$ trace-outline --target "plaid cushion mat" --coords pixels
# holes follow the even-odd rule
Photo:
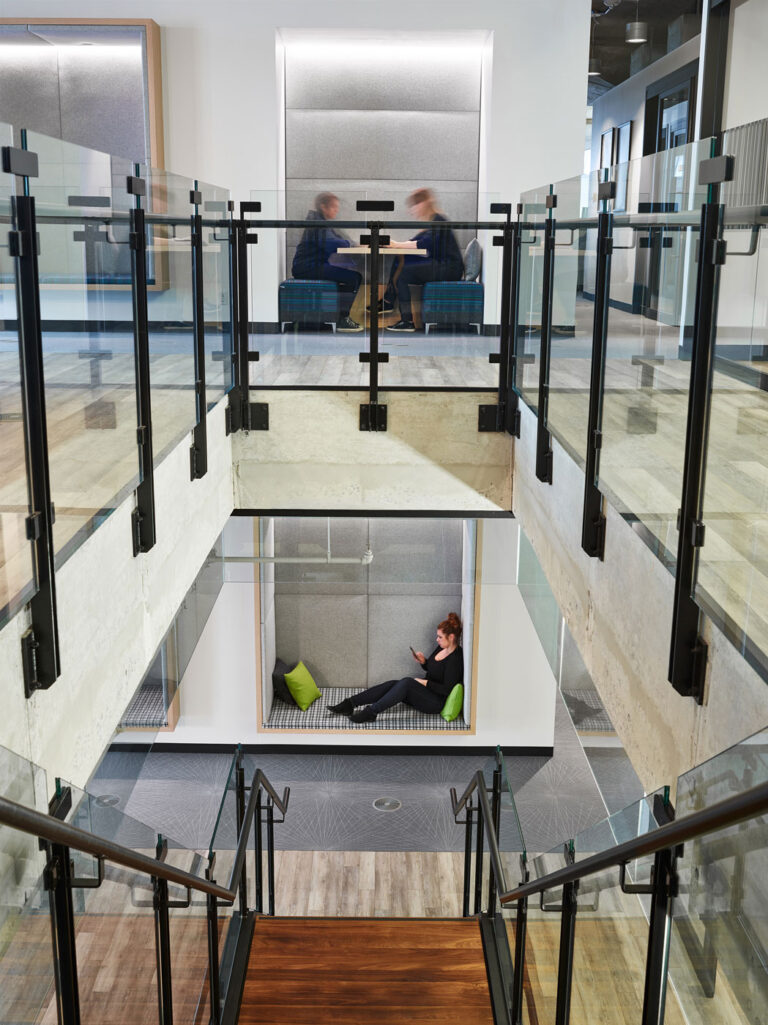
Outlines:
[[[168,725],[167,712],[164,706],[162,686],[142,686],[127,708],[119,725],[123,728],[160,728]]]
[[[437,731],[466,730],[467,725],[462,714],[451,723],[446,723],[439,714],[429,715],[401,703],[381,713],[374,722],[357,724],[345,716],[329,713],[327,705],[334,705],[358,692],[359,688],[323,688],[321,694],[306,711],[275,698],[266,728],[279,730],[292,729],[374,730],[426,730]]]

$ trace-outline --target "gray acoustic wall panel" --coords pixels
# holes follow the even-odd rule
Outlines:
[[[363,595],[347,595],[277,594],[275,603],[276,617],[276,655],[287,661],[304,660],[319,687],[365,687],[367,667],[366,637],[368,613],[368,598]]]
[[[461,598],[459,587],[455,596],[405,595],[373,595],[369,598],[368,619],[368,677],[371,685],[391,679],[418,675],[418,667],[409,650],[409,644],[428,655],[435,649],[435,634],[438,623],[443,620],[449,611],[459,611]]]
[[[462,570],[462,520],[437,519],[433,520],[376,518],[371,521],[371,545],[375,555],[370,568],[370,593],[377,593],[379,585],[450,585],[450,593],[460,593]]]
[[[383,179],[459,180],[476,183],[478,174],[479,112],[369,111],[310,111],[288,110],[286,114],[286,178],[337,178],[346,171],[356,178]]]
[[[61,106],[61,137],[74,143],[138,161],[146,160],[144,73],[141,46],[87,48],[85,55],[82,47],[59,47],[59,63]]]
[[[375,52],[369,47],[345,47],[343,58],[332,59],[322,46],[311,49],[288,50],[286,65],[286,108],[291,109],[328,109],[345,110],[352,106],[359,110],[420,110],[479,111],[481,66],[475,50],[453,48],[447,53],[437,48],[408,48],[383,47]]]
[[[275,568],[275,585],[278,593],[351,594],[365,594],[367,590],[367,568],[360,563],[346,564],[335,563],[327,564],[302,563],[298,564],[276,563]],[[324,558],[327,551],[327,520],[323,518],[278,518],[275,539],[275,555],[279,557]],[[367,524],[364,519],[331,519],[331,557],[361,558],[367,545]]]
[[[11,46],[4,34],[0,34],[0,40],[3,44],[3,55],[0,61],[0,121],[58,138],[61,134],[59,83],[57,51],[53,47],[42,45]]]

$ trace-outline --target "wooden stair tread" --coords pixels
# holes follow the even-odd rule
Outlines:
[[[328,1021],[338,1025],[396,1025],[407,1022],[416,1025],[453,1025],[458,1019],[469,1025],[492,1025],[493,1020],[479,924],[473,920],[351,919],[294,918],[258,919],[255,929],[239,1020],[244,1025],[309,1025]]]

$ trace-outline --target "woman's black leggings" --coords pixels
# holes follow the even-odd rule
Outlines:
[[[401,702],[409,705],[424,713],[433,714],[440,712],[446,701],[413,678],[407,677],[399,680],[393,680],[374,686],[355,695],[350,700],[354,706],[370,705],[372,711],[378,713]]]

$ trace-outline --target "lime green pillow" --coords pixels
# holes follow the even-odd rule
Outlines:
[[[289,691],[296,703],[302,710],[306,710],[321,694],[313,678],[301,660],[293,670],[285,674],[285,681]]]
[[[464,691],[462,684],[456,684],[450,693],[440,714],[446,722],[451,722],[456,719],[461,712],[463,707]]]

